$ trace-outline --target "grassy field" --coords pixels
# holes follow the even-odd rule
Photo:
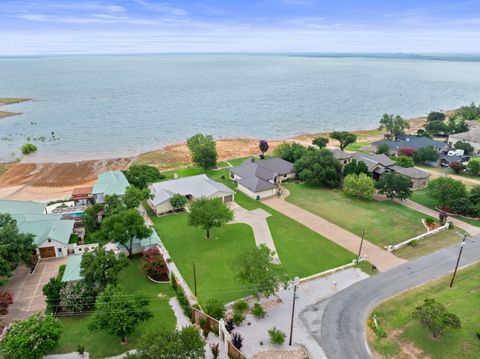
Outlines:
[[[350,151],[361,151],[362,149],[362,147],[367,146],[371,143],[367,142],[357,142],[352,144],[351,144],[346,147],[345,150]]]
[[[421,221],[425,215],[393,202],[387,201],[377,201],[373,200],[367,201],[355,199],[350,197],[340,190],[336,190],[314,187],[303,184],[295,184],[291,183],[286,186],[290,192],[290,196],[286,200],[292,203],[312,212],[341,227],[357,235],[362,235],[362,231],[366,229],[366,239],[382,247],[389,244],[394,244],[413,237],[427,231]]]
[[[123,285],[130,294],[144,293],[151,299],[150,307],[154,317],[140,325],[134,335],[131,336],[127,345],[121,344],[119,338],[97,331],[93,332],[88,329],[88,325],[92,318],[92,314],[67,317],[60,317],[64,327],[60,341],[55,353],[66,353],[76,351],[78,345],[83,345],[90,354],[90,358],[103,358],[109,356],[118,355],[128,350],[135,348],[138,339],[141,335],[149,330],[174,330],[176,322],[175,316],[167,300],[174,296],[173,290],[169,284],[156,284],[147,279],[144,273],[140,257],[135,257],[130,261],[130,265],[121,272],[119,279],[119,284]]]
[[[437,203],[435,199],[432,198],[427,187],[426,189],[418,190],[414,191],[410,199],[428,208],[436,210]],[[480,228],[480,221],[475,219],[468,218],[457,216],[453,216],[456,218],[464,222],[472,225]]]
[[[459,271],[453,289],[448,287],[451,277],[448,276],[429,284],[407,292],[387,301],[378,307],[374,311],[388,334],[387,338],[381,339],[370,336],[370,345],[385,358],[412,358],[404,351],[414,352],[418,358],[452,359],[475,359],[480,358],[480,342],[476,335],[480,330],[479,323],[480,291],[480,263],[466,269]],[[425,298],[432,298],[448,307],[448,310],[458,315],[461,319],[462,329],[447,331],[441,339],[435,340],[430,333],[412,319],[412,313],[416,306],[422,304]]]
[[[457,233],[464,233],[456,229],[452,230],[445,230],[417,242],[416,246],[408,245],[394,252],[395,255],[401,258],[405,259],[410,260],[423,256],[427,254],[456,243],[460,243],[462,237]]]

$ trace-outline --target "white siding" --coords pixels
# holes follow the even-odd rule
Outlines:
[[[68,254],[68,244],[66,245],[62,243],[52,240],[50,241],[46,240],[40,244],[37,248],[53,247],[55,247],[56,257],[60,257],[69,255]],[[39,255],[39,250],[37,249],[37,255]],[[59,253],[59,249],[61,249],[61,253]]]
[[[276,194],[277,190],[276,188],[263,191],[254,193],[245,187],[240,184],[238,184],[238,190],[239,190],[244,193],[251,198],[256,199],[258,195],[259,199],[262,199],[274,196]]]

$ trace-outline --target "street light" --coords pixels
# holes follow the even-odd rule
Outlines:
[[[456,275],[460,260],[463,250],[466,240],[467,234],[463,234],[463,239],[461,243],[460,249],[457,260],[456,264],[450,285],[449,287],[452,288]]]
[[[295,308],[295,304],[297,297],[297,288],[299,284],[299,277],[295,277],[294,279],[293,294],[293,298],[292,311],[291,318],[290,331],[289,346],[293,345],[292,344],[293,328],[294,316]]]

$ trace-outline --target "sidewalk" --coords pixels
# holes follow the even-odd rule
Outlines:
[[[307,227],[352,252],[357,254],[360,246],[361,238],[350,232],[312,213],[279,198],[273,197],[262,201],[267,205]],[[379,271],[386,271],[390,269],[406,262],[406,260],[401,259],[373,244],[364,239],[362,250],[362,255],[367,255],[367,260],[371,263],[376,266]]]
[[[434,218],[438,218],[439,212],[426,207],[420,204],[409,199],[403,201],[395,200],[400,204],[415,210],[426,214]],[[453,217],[449,216],[446,221],[452,222],[456,226],[462,229],[468,233],[473,236],[480,234],[480,228],[469,224]]]

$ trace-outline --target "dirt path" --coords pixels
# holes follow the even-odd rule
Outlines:
[[[426,207],[420,204],[409,199],[404,201],[400,201],[396,200],[396,202],[400,204],[408,207],[415,210],[426,214],[434,218],[438,218],[439,212]],[[448,217],[447,221],[451,222],[456,226],[462,229],[467,232],[472,236],[480,234],[480,227],[476,227],[460,220],[452,217]]]
[[[421,167],[420,169],[431,174],[431,179],[435,179],[435,178],[447,176],[456,180],[460,181],[468,186],[473,186],[480,185],[480,180],[478,180],[470,178],[457,175],[452,173],[448,173],[448,174],[442,171],[442,169],[436,168]]]
[[[307,227],[352,252],[357,253],[360,246],[361,238],[346,230],[312,213],[283,200],[279,198],[274,197],[262,201],[267,205]],[[367,255],[367,260],[378,268],[379,271],[385,271],[397,266],[406,262],[406,260],[401,259],[373,244],[365,240],[363,244],[362,254]]]

